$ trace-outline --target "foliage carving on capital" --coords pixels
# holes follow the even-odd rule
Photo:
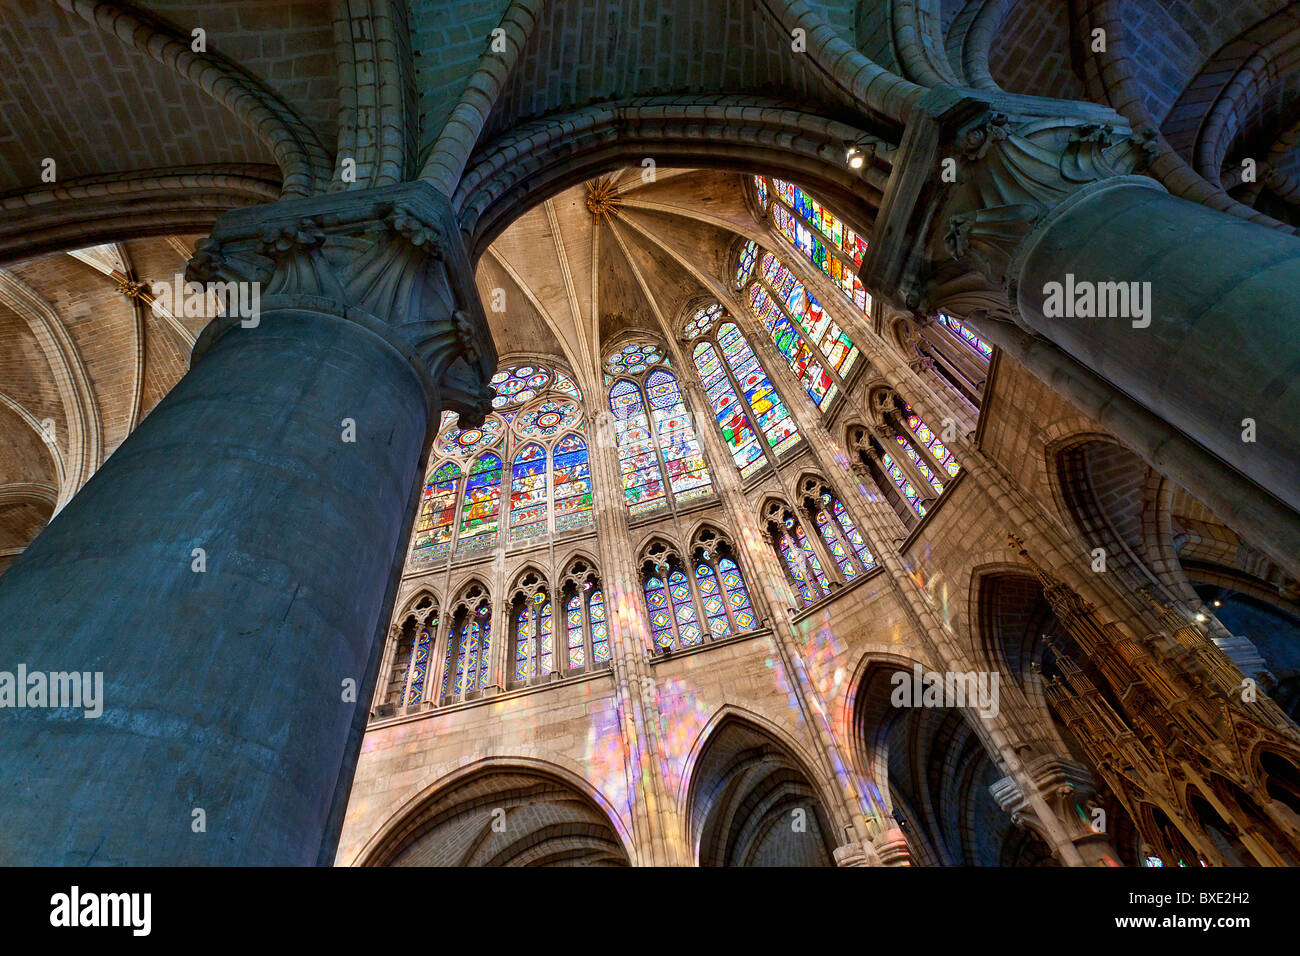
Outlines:
[[[489,409],[492,393],[488,381],[495,370],[496,354],[474,283],[473,273],[444,196],[422,184],[407,184],[236,210],[219,221],[211,237],[198,242],[186,276],[198,281],[248,281],[262,284],[263,308],[302,308],[333,313],[375,327],[386,326],[410,351],[410,357],[441,386],[443,404],[461,413],[463,423],[480,422]]]
[[[1014,256],[1023,241],[1048,214],[1081,188],[1097,182],[1142,171],[1154,157],[1155,137],[1151,130],[1132,131],[1112,124],[1053,117],[1038,117],[1017,121],[1003,112],[989,110],[957,133],[954,146],[961,157],[959,183],[938,220],[947,225],[941,241],[947,258],[966,261],[993,282],[1003,285]]]

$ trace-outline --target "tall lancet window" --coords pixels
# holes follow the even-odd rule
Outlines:
[[[860,354],[852,340],[831,317],[821,304],[773,253],[764,253],[752,239],[742,249],[736,279],[737,288],[819,410],[826,411],[845,388],[850,375],[857,365]]]
[[[707,633],[716,639],[752,630],[756,623],[753,606],[741,570],[733,558],[732,546],[719,532],[707,527],[697,532],[692,556],[696,589],[702,611]]]
[[[831,583],[815,547],[792,509],[775,502],[766,507],[765,515],[769,538],[784,566],[790,582],[805,607],[815,603],[831,594]]]
[[[481,586],[473,585],[464,595],[454,615],[449,635],[440,690],[443,703],[452,702],[483,690],[488,687],[491,650],[491,607],[487,594]]]
[[[456,516],[461,476],[461,469],[456,463],[448,461],[437,466],[431,474],[424,488],[411,561],[413,567],[426,567],[450,555],[456,523]]]
[[[386,689],[380,702],[395,705],[410,705],[422,701],[433,653],[433,645],[437,638],[439,619],[438,605],[431,595],[420,597],[403,621],[394,638],[396,643]]]
[[[515,454],[513,462],[510,501],[510,538],[512,542],[526,539],[547,532],[548,471],[546,450],[541,444],[531,443],[526,445]]]
[[[671,502],[681,505],[704,497],[712,492],[712,483],[701,449],[685,407],[680,384],[656,345],[628,345],[608,356],[605,364],[606,380],[610,383],[609,398],[626,500],[633,517],[667,508]]]
[[[572,563],[561,585],[564,598],[564,668],[567,673],[579,673],[606,667],[610,664],[609,631],[604,597],[596,571],[584,560],[580,559]]]
[[[518,601],[515,612],[514,669],[513,677],[515,681],[524,682],[536,677],[546,677],[556,670],[554,619],[551,599],[545,587],[540,587]]]
[[[784,180],[755,177],[757,189],[771,196],[768,212],[774,225],[790,244],[833,280],[846,297],[862,312],[869,315],[872,307],[871,298],[856,275],[867,249],[867,240],[802,188]]]
[[[724,439],[743,478],[748,478],[769,463],[774,463],[799,443],[800,436],[785,404],[734,321],[719,303],[711,303],[693,314],[684,326],[683,336],[694,343],[692,356]]]
[[[461,522],[458,541],[458,550],[462,552],[480,551],[496,545],[500,507],[500,487],[502,476],[502,460],[497,454],[490,452],[479,457],[470,468],[465,488]]]
[[[846,582],[854,580],[860,575],[875,568],[876,562],[862,535],[839,499],[826,482],[813,478],[807,478],[800,485],[805,512],[815,527],[825,546]]]

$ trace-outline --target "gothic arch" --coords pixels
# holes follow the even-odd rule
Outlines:
[[[1054,865],[1049,848],[1028,830],[1017,827],[994,800],[989,788],[1003,776],[968,708],[941,706],[893,706],[900,679],[910,684],[912,667],[930,670],[918,661],[893,655],[871,659],[855,678],[851,710],[855,754],[868,780],[881,780],[894,816],[907,836],[913,860],[922,865]]]
[[[816,765],[786,731],[748,709],[729,704],[718,709],[694,740],[683,768],[678,798],[683,834],[696,866],[765,865],[765,851],[780,843],[783,855],[800,854],[801,865],[833,865],[833,853],[841,834],[851,825],[837,811],[838,802],[826,798],[835,790],[809,768]]]
[[[580,773],[554,761],[520,756],[491,756],[449,772],[411,797],[376,830],[351,863],[357,866],[426,865],[628,865],[635,861],[630,833],[607,797]],[[438,830],[459,822],[462,826],[479,815],[483,820],[472,841],[458,840],[454,834],[438,842]],[[510,811],[523,809],[526,818],[511,831]],[[540,803],[549,811],[538,815],[527,814],[527,806]],[[505,831],[492,830],[493,819],[505,822]],[[504,811],[504,816],[494,816],[494,810]]]
[[[883,193],[884,151],[872,166],[874,177],[852,173],[843,162],[843,143],[871,139],[864,130],[765,99],[738,95],[644,97],[594,105],[578,111],[518,126],[475,151],[452,197],[452,206],[470,240],[473,261],[520,212],[567,188],[653,156],[659,165],[727,169],[746,172],[759,168],[805,184],[834,205],[855,225],[872,221]],[[699,136],[702,126],[710,132],[706,139]]]
[[[402,609],[400,614],[394,616],[394,620],[403,619],[408,615],[415,613],[425,599],[429,600],[432,606],[440,606],[442,602],[434,588],[424,582],[417,584],[408,597],[404,598],[400,606]]]

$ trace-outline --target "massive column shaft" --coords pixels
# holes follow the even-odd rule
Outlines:
[[[1300,338],[1293,334],[1293,290],[1300,279],[1300,239],[1173,197],[1153,180],[1136,176],[1150,156],[1150,135],[1132,131],[1123,118],[1106,107],[969,90],[940,89],[927,94],[910,120],[862,270],[864,284],[902,308],[929,314],[941,308],[963,317],[1002,316],[1055,345],[1114,388],[1117,398],[1131,398],[1190,441],[1179,465],[1189,492],[1205,501],[1214,495],[1211,460],[1221,460],[1293,512],[1300,509],[1300,490],[1290,466],[1300,453],[1300,398],[1288,384],[1300,370]]]
[[[1,708],[0,863],[13,864],[307,864],[330,863],[412,517],[430,424],[445,401],[472,413],[494,356],[470,317],[465,255],[439,245],[455,232],[440,197],[409,188],[310,200],[230,214],[192,262],[207,270],[203,277],[259,283],[262,310],[241,324],[233,315],[212,324],[200,340],[191,370],[0,580],[0,670],[102,672],[102,715],[49,707]]]
[[[1295,293],[1300,287],[1300,239],[1172,196],[1149,181],[1126,178],[1102,182],[1068,201],[1025,242],[1016,282],[1019,313],[1026,324],[1299,511],[1300,484],[1294,476],[1300,456],[1300,338]],[[1254,441],[1242,441],[1248,420],[1254,421]],[[1059,286],[1062,309],[1050,296]],[[1073,286],[1074,302],[1064,295]]]

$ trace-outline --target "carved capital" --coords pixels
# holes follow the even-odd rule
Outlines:
[[[895,162],[895,169],[932,170],[931,175],[898,176],[877,217],[877,239],[868,250],[862,269],[863,282],[896,306],[930,312],[954,286],[973,291],[969,276],[975,275],[994,298],[1009,301],[1016,256],[1038,225],[1072,195],[1092,184],[1143,170],[1153,156],[1154,136],[1150,130],[1133,131],[1122,116],[1108,107],[985,91],[936,89],[921,100],[913,114]]]
[[[959,136],[963,156],[958,186],[942,210],[948,227],[943,237],[943,249],[951,259],[965,260],[993,283],[1004,284],[1018,248],[1043,217],[1082,186],[1143,170],[1151,157],[1151,133],[1136,134],[1117,123],[1080,122],[1070,118],[1026,118],[1016,123],[1004,114],[990,111]]]
[[[1055,828],[1049,828],[1041,817],[1037,805],[1022,788],[1022,781],[1011,775],[1002,778],[990,786],[990,793],[1001,808],[1010,815],[1015,824],[1035,831],[1049,846],[1053,844],[1051,829],[1062,831],[1076,844],[1088,842],[1107,843],[1104,823],[1094,824],[1094,817],[1088,812],[1096,796],[1095,784],[1087,768],[1073,759],[1055,754],[1041,754],[1027,761],[1024,768],[1025,786],[1034,788],[1054,819]]]
[[[359,190],[236,210],[219,219],[211,237],[198,241],[186,277],[199,282],[236,281],[259,283],[262,312],[290,309],[324,312],[365,324],[396,342],[421,372],[439,386],[442,406],[458,411],[467,426],[483,420],[493,395],[488,381],[495,370],[496,354],[458,229],[445,197],[426,183],[417,183],[371,190]]]

